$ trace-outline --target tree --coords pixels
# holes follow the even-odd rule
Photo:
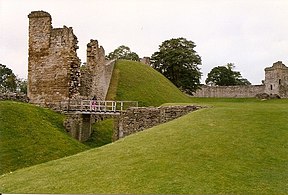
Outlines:
[[[124,59],[128,60],[139,61],[140,59],[137,53],[133,52],[131,52],[130,48],[126,46],[122,45],[123,46],[120,46],[112,52],[108,54],[109,55],[105,57],[110,60],[114,59],[118,60],[116,59]]]
[[[17,77],[10,68],[9,69],[6,65],[0,64],[0,92],[21,92],[27,94],[27,80],[24,80]]]
[[[7,67],[5,66],[7,65],[0,64],[0,91],[7,92],[15,92],[17,87],[17,80],[15,75],[12,71],[12,70]]]
[[[17,89],[21,92],[27,94],[27,80],[25,80],[17,78]]]
[[[233,63],[229,63],[225,66],[218,66],[213,68],[208,74],[208,76],[206,80],[205,81],[207,85],[225,86],[242,85],[251,85],[251,84],[247,79],[243,78],[242,79],[241,73],[237,71],[233,71],[233,70],[235,67]]]
[[[175,39],[165,40],[159,47],[159,51],[154,53],[151,57],[151,63],[152,67],[161,73],[167,78],[175,85],[182,90],[189,94],[191,94],[199,88],[200,84],[201,72],[197,65],[201,65],[201,58],[194,49],[196,46],[193,42],[188,40],[184,38],[179,38]]]

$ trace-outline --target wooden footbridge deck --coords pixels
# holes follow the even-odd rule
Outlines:
[[[64,113],[83,114],[97,114],[114,115],[118,115],[123,111],[130,107],[138,107],[138,102],[136,101],[109,101],[89,100],[69,100],[65,101],[61,101],[61,109]]]

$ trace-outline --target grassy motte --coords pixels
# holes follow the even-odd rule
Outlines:
[[[41,108],[30,104],[8,101],[0,101],[0,150],[1,148],[0,157],[1,162],[0,165],[0,174],[6,173],[21,168],[45,162],[67,156],[86,150],[88,147],[80,143],[68,135],[65,131],[63,124],[64,115],[59,114],[47,109]]]
[[[120,194],[124,193],[135,194],[226,194],[287,194],[288,156],[288,100],[262,101],[243,99],[208,99],[192,98],[191,102],[214,106],[193,112],[183,117],[124,138],[118,141],[99,148],[90,150],[65,158],[23,169],[14,172],[0,177],[0,183],[1,193],[102,193],[109,194],[115,193]]]
[[[140,106],[159,106],[164,103],[171,102],[188,102],[190,101],[189,97],[184,94],[167,79],[161,74],[152,68],[145,64],[133,61],[123,60],[118,60],[115,65],[112,78],[107,97],[106,100],[117,100],[138,101]]]

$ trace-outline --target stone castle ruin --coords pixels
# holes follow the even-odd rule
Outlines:
[[[224,86],[206,86],[208,85],[201,86],[201,89],[196,91],[194,95],[196,97],[220,97],[237,98],[254,97],[264,95],[264,97],[275,97],[288,98],[288,68],[281,61],[277,61],[279,62],[274,63],[272,67],[265,68],[265,79],[263,85],[252,85]]]
[[[42,106],[61,110],[61,102],[66,102],[79,101],[85,100],[91,103],[91,99],[95,97],[99,100],[105,100],[114,68],[115,61],[106,61],[104,48],[99,45],[97,40],[91,40],[87,45],[87,60],[85,65],[81,66],[81,62],[77,55],[78,41],[71,27],[53,28],[51,15],[43,11],[33,11],[28,15],[29,21],[29,46],[28,69],[28,97],[30,102]],[[202,89],[197,91],[194,96],[199,97],[254,97],[258,94],[265,93],[269,95],[276,94],[281,97],[288,98],[288,68],[280,61],[273,64],[273,66],[265,69],[265,80],[263,85],[255,86],[232,86],[228,87],[208,86],[203,86]],[[119,113],[117,128],[114,133],[114,138],[117,139],[152,126],[178,117],[191,111],[199,109],[198,107],[188,107],[182,108],[135,108]],[[84,113],[83,111],[79,113],[68,113],[64,126],[69,133],[75,138],[81,141],[87,140],[91,134],[91,125],[95,119],[96,113]],[[149,58],[142,58],[143,63],[150,64]]]
[[[92,40],[87,45],[87,61],[86,65],[80,68],[81,60],[77,57],[78,41],[76,36],[75,36],[71,27],[55,28],[52,27],[52,19],[49,13],[42,11],[33,11],[28,15],[29,21],[29,47],[28,70],[28,96],[31,103],[53,108],[58,107],[61,101],[70,99],[81,98],[91,98],[96,96],[98,100],[104,100],[106,96],[110,82],[115,61],[106,61],[104,48],[99,46],[97,40]]]
[[[42,11],[33,11],[28,15],[29,21],[29,48],[28,71],[28,95],[30,102],[44,106],[55,108],[59,105],[61,101],[72,99],[90,99],[95,96],[100,100],[105,100],[114,67],[115,61],[106,61],[104,48],[98,44],[97,40],[91,40],[87,45],[87,57],[86,64],[80,68],[81,61],[77,56],[78,42],[77,37],[75,36],[71,27],[55,28],[52,27],[52,19],[49,13]],[[271,67],[265,68],[265,80],[263,85],[237,86],[204,86],[193,95],[196,97],[254,97],[258,94],[278,95],[282,98],[288,98],[288,69],[280,60]],[[149,59],[143,58],[143,62],[149,64]]]

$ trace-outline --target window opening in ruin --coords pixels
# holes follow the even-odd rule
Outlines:
[[[270,89],[273,90],[273,86],[271,85],[270,84]]]
[[[281,85],[281,79],[279,79],[279,85]]]

